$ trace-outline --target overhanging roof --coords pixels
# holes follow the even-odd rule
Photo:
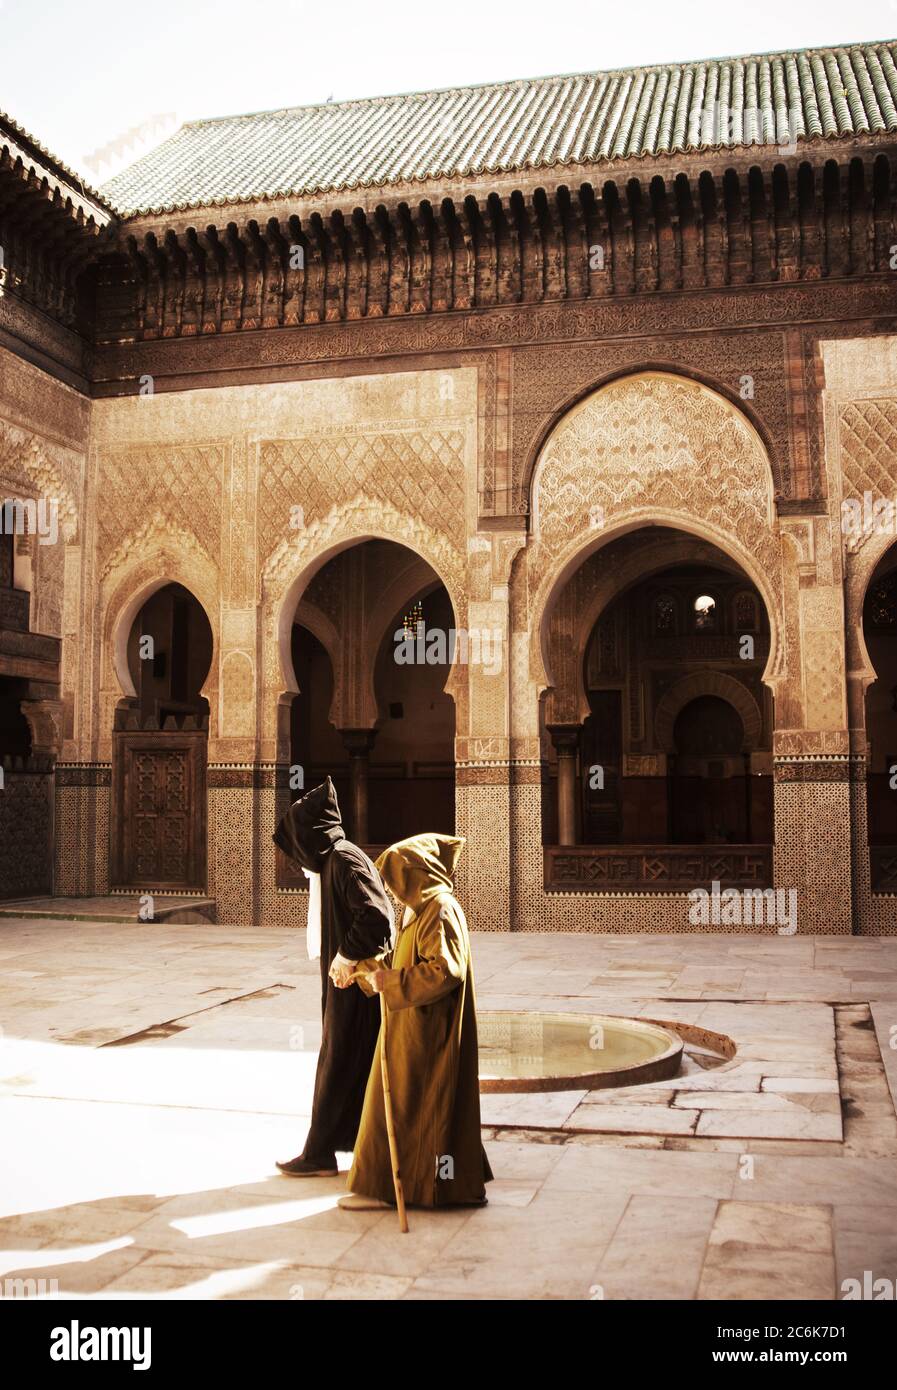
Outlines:
[[[897,41],[532,79],[309,106],[191,122],[104,185],[103,196],[124,216],[467,176],[620,160],[698,150],[791,145],[794,139],[833,138],[897,132]]]

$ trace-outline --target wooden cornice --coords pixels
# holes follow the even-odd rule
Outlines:
[[[897,237],[897,159],[890,153],[871,151],[839,163],[758,166],[645,178],[639,168],[608,180],[458,198],[445,196],[333,210],[322,207],[301,214],[209,220],[217,210],[205,209],[192,225],[121,226],[116,242],[101,249],[95,259],[96,298],[95,341],[99,344],[503,306],[848,277],[891,271]]]

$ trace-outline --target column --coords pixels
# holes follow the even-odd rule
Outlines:
[[[558,840],[559,845],[573,845],[577,843],[577,756],[581,731],[581,725],[549,725],[548,729],[558,760],[557,782]]]
[[[361,846],[369,844],[368,807],[368,790],[369,758],[377,733],[375,729],[340,729],[339,733],[350,759],[350,785],[351,821],[350,832],[355,843]]]

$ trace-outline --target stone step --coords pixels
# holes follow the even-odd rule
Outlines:
[[[0,901],[0,918],[70,920],[98,922],[115,922],[147,920],[140,915],[145,895],[135,893],[90,897],[34,897]],[[153,894],[153,921],[178,924],[201,923],[215,923],[217,919],[216,900],[207,897]]]

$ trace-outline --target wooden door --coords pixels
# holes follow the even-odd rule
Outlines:
[[[137,890],[206,890],[206,734],[198,732],[116,732],[113,736],[113,790],[111,814],[112,885]]]

